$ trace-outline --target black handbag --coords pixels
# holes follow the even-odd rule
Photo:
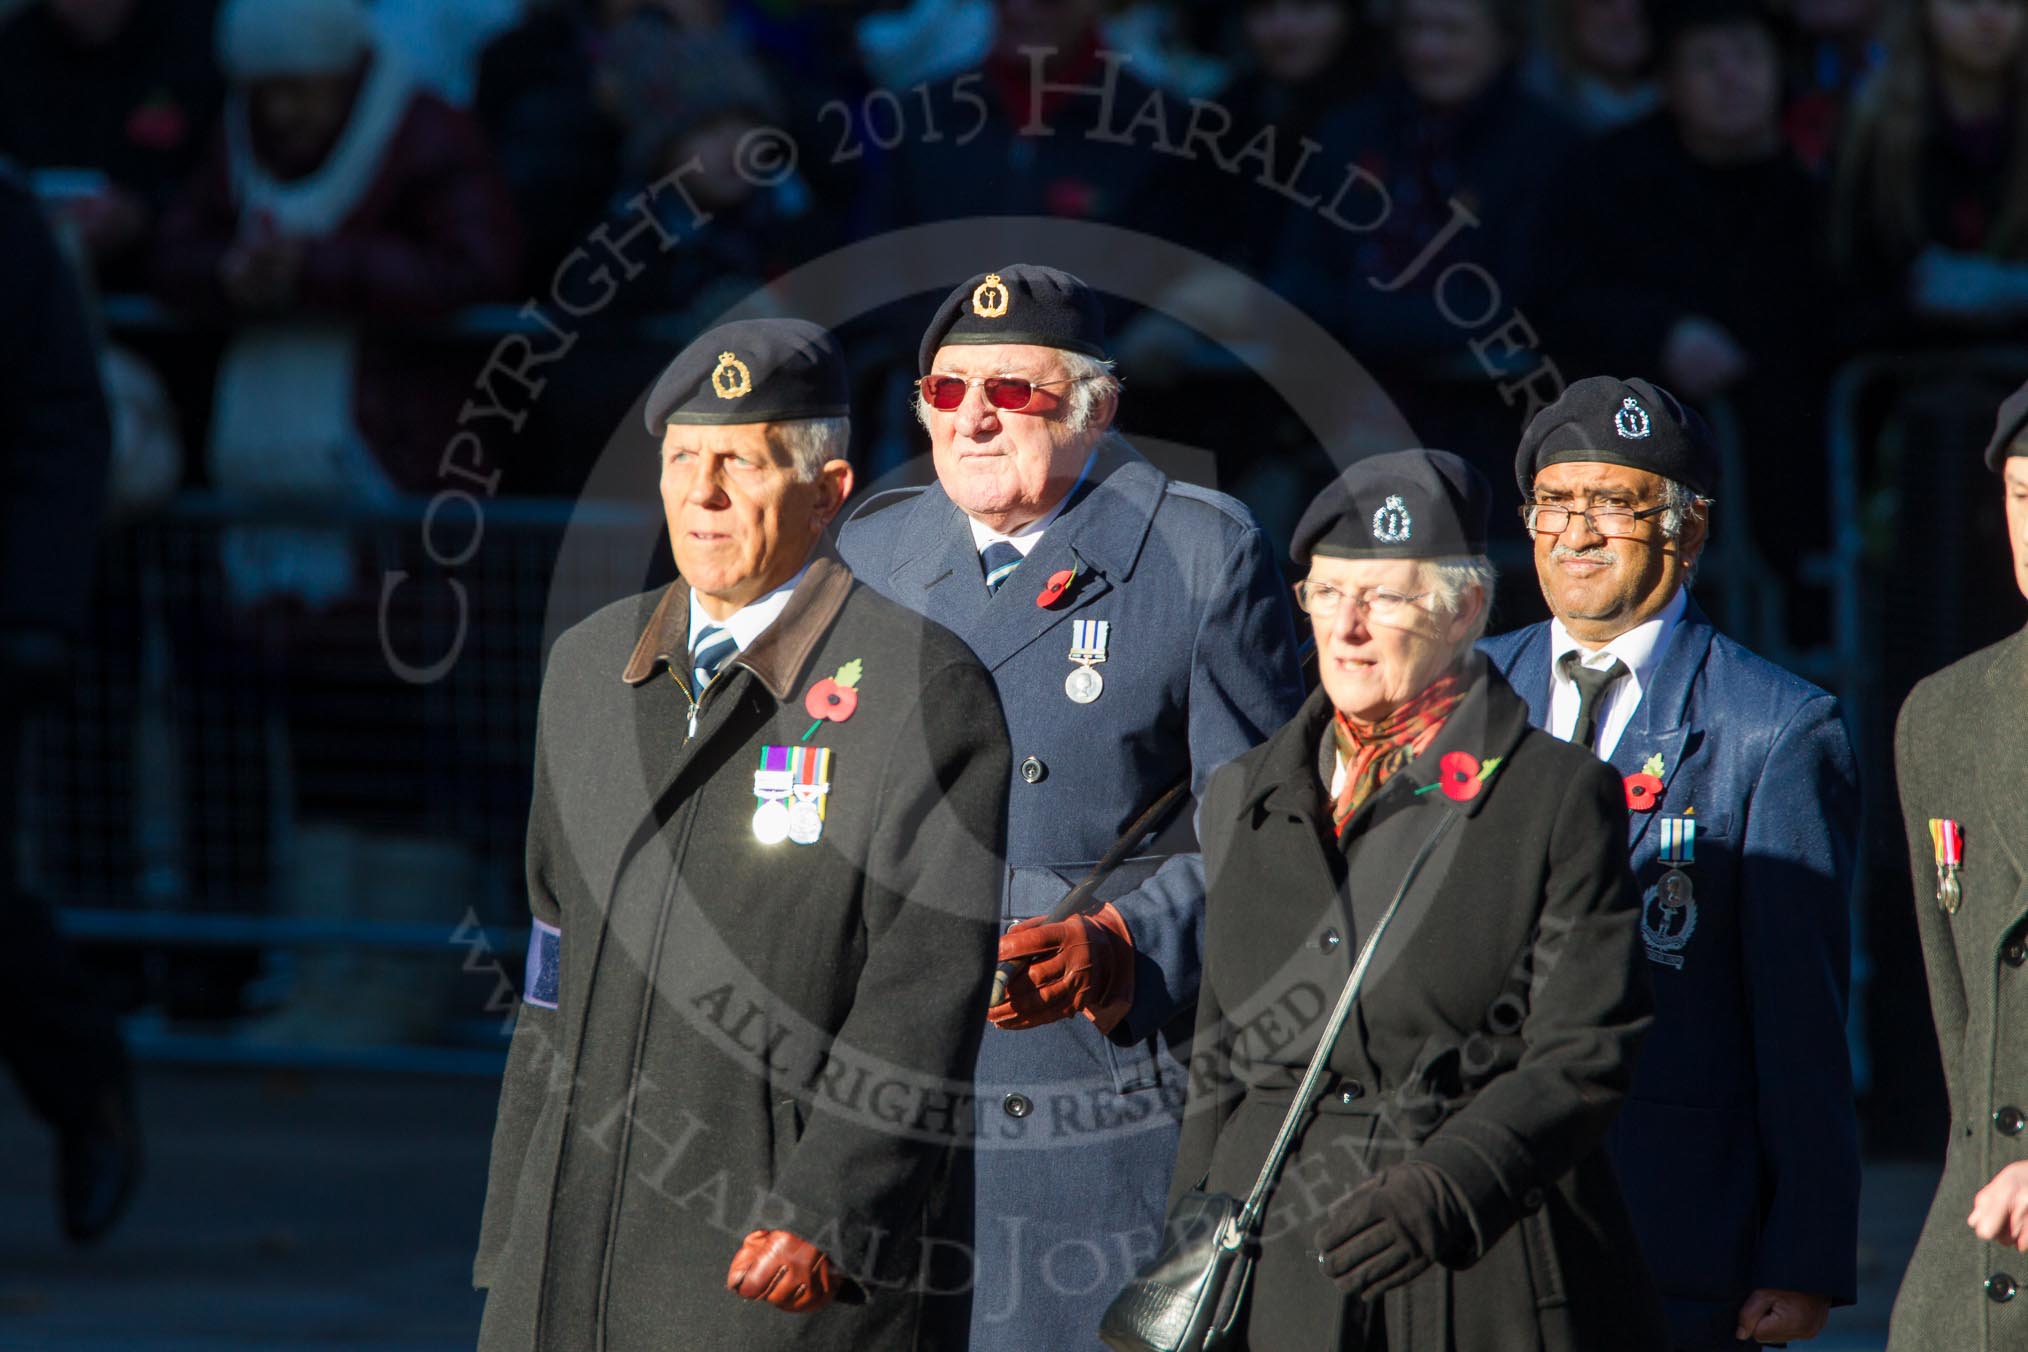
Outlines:
[[[1460,814],[1448,811],[1417,853],[1399,887],[1365,941],[1248,1197],[1242,1202],[1226,1194],[1205,1192],[1201,1182],[1177,1200],[1166,1219],[1162,1248],[1110,1303],[1098,1328],[1101,1341],[1114,1352],[1212,1352],[1226,1343],[1242,1311],[1258,1250],[1258,1231],[1265,1205],[1287,1153],[1325,1075],[1329,1057],[1357,999],[1377,946],[1427,859]]]

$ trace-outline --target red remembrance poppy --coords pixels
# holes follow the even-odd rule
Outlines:
[[[1064,569],[1053,573],[1048,579],[1044,588],[1037,596],[1036,603],[1039,608],[1049,609],[1063,598],[1075,576],[1074,570]]]
[[[806,711],[815,719],[843,722],[850,718],[856,710],[858,695],[855,689],[840,685],[834,678],[826,677],[815,683],[808,692],[805,702]]]
[[[1445,795],[1454,801],[1465,802],[1477,797],[1483,786],[1481,778],[1481,764],[1476,757],[1461,751],[1454,751],[1442,756],[1439,766],[1441,788]]]
[[[1625,777],[1624,785],[1628,810],[1635,812],[1651,812],[1658,806],[1664,787],[1662,780],[1654,774],[1643,772]]]

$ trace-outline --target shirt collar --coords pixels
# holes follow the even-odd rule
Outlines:
[[[704,611],[697,592],[693,589],[689,598],[689,620],[688,635],[699,635],[706,626],[717,626],[728,631],[741,651],[749,647],[780,615],[788,603],[791,594],[809,571],[808,562],[794,577],[722,620],[712,618]]]
[[[1581,652],[1583,665],[1603,670],[1615,659],[1625,662],[1637,689],[1646,688],[1688,606],[1688,592],[1680,587],[1672,599],[1656,617],[1621,634],[1596,651],[1587,651],[1567,630],[1559,617],[1551,620],[1551,673],[1553,682],[1568,682],[1560,666],[1565,653]]]

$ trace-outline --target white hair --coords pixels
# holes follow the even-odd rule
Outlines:
[[[1067,350],[1058,350],[1066,376],[1071,382],[1066,388],[1064,424],[1073,432],[1083,432],[1091,429],[1100,408],[1105,407],[1120,394],[1122,385],[1112,360],[1097,358]],[[927,428],[930,409],[918,388],[914,411],[919,421]]]
[[[790,457],[796,477],[803,482],[815,481],[828,461],[847,458],[850,438],[850,418],[843,416],[786,420],[768,424],[768,435],[772,443]]]
[[[1454,557],[1423,561],[1422,576],[1431,593],[1432,611],[1439,616],[1454,616],[1464,609],[1469,593],[1476,589],[1482,594],[1482,604],[1470,631],[1462,641],[1461,648],[1469,648],[1483,636],[1488,625],[1497,577],[1497,568],[1486,555]]]

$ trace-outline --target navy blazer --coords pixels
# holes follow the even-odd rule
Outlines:
[[[946,627],[968,643],[995,680],[1013,743],[1004,918],[1047,914],[1161,792],[1186,776],[1199,794],[1211,772],[1267,738],[1301,707],[1302,688],[1288,593],[1263,534],[1243,505],[1224,495],[1171,480],[1119,438],[1109,438],[1063,511],[998,593],[989,593],[967,517],[938,485],[880,495],[859,508],[841,530],[838,548],[860,581]],[[1190,1036],[1201,966],[1204,880],[1201,856],[1193,849],[1161,854],[1146,846],[1099,890],[1123,915],[1137,950],[1132,1008],[1108,1038],[1083,1016],[1020,1032],[987,1028],[976,1073],[978,1286],[972,1297],[972,1349],[1097,1347],[1098,1316],[1158,1240],[1185,1090],[1183,1065],[1171,1045]],[[1072,702],[1065,689],[1076,620],[1107,620],[1111,627],[1101,695],[1089,705]],[[1048,609],[1036,597],[1054,572],[1081,569],[1067,597]]]
[[[1626,777],[1660,755],[1664,790],[1655,809],[1630,815],[1631,866],[1643,896],[1642,938],[1655,988],[1656,1019],[1610,1142],[1629,1209],[1667,1305],[1672,1343],[1680,1349],[1731,1348],[1739,1305],[1754,1288],[1797,1290],[1849,1305],[1855,1298],[1859,1158],[1846,1025],[1850,961],[1849,906],[1860,806],[1855,759],[1837,699],[1717,633],[1693,600],[1683,617],[1609,762]],[[1547,622],[1484,641],[1481,647],[1529,704],[1531,722],[1546,728],[1550,705],[1550,628]],[[1662,905],[1663,853],[1673,817],[1696,822],[1691,905],[1672,911]]]

